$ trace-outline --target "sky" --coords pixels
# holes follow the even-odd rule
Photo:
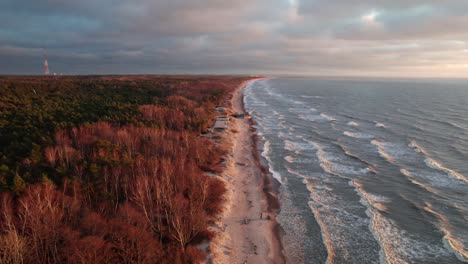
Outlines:
[[[51,72],[67,74],[152,74],[175,73],[248,74],[338,75],[347,76],[468,77],[468,0],[184,0],[0,0],[0,74],[41,74],[43,70],[43,49],[46,48]]]

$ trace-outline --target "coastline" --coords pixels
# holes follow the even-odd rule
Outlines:
[[[263,166],[260,161],[260,155],[257,148],[257,136],[253,124],[253,120],[247,115],[244,119],[233,119],[228,130],[223,133],[223,144],[230,146],[226,162],[226,166],[221,176],[226,185],[227,191],[225,198],[225,206],[223,214],[217,222],[219,232],[210,243],[211,263],[286,263],[280,236],[281,228],[276,219],[276,211],[279,207],[279,203],[276,197],[278,185],[271,176],[267,167]],[[243,90],[248,83],[255,80],[250,80],[243,83],[233,92],[230,111],[234,113],[245,113],[243,101]]]

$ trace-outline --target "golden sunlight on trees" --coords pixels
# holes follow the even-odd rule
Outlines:
[[[54,81],[46,80],[0,78],[5,90],[0,92],[2,99],[2,120],[0,144],[0,263],[200,263],[206,255],[196,244],[212,236],[207,226],[222,210],[222,197],[226,190],[223,183],[205,172],[218,172],[225,151],[199,134],[207,129],[215,114],[215,105],[228,100],[231,91],[244,79],[226,77],[173,79],[155,78],[128,80],[72,77]],[[37,94],[26,92],[34,87]]]

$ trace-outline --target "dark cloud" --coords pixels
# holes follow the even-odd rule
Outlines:
[[[468,73],[468,30],[468,0],[381,0],[282,0],[278,1],[256,0],[134,0],[82,0],[78,1],[58,0],[2,0],[0,4],[0,73],[17,73],[40,74],[42,67],[42,48],[47,47],[51,71],[82,74],[96,73],[266,73],[392,75],[430,75],[459,76]]]

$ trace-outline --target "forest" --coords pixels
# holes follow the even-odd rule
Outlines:
[[[206,172],[219,173],[226,150],[220,145],[200,135],[207,131],[215,115],[215,106],[228,104],[232,92],[248,77],[232,76],[163,76],[140,75],[136,76],[66,76],[54,77],[8,76],[0,77],[0,263],[199,263],[206,258],[206,253],[199,245],[214,235],[208,227],[221,211],[225,188],[224,183]]]

